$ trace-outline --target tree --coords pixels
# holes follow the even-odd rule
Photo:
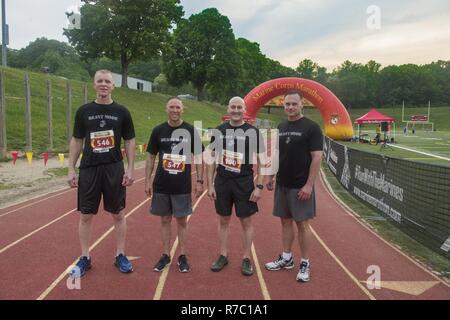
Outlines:
[[[161,73],[160,60],[153,60],[148,62],[138,61],[140,60],[130,63],[128,70],[128,75],[134,77],[148,81],[152,81]],[[107,69],[115,73],[121,73],[121,64],[119,60],[114,61],[110,59],[105,57],[101,57],[101,58],[89,61],[88,66],[88,72],[92,77],[98,69]]]
[[[431,99],[433,104],[450,105],[450,61],[446,61],[438,60],[439,61],[423,66],[424,69],[429,70],[433,77],[435,84],[435,94]]]
[[[85,65],[81,60],[74,49],[66,43],[55,40],[51,40],[44,38],[39,38],[29,43],[27,47],[14,51],[14,54],[10,55],[9,64],[12,67],[30,69],[28,70],[41,71],[45,66],[50,73],[73,79],[84,80],[89,80],[90,78]]]
[[[329,74],[327,73],[327,69],[324,67],[318,66],[316,73],[315,80],[320,83],[325,85],[328,81]]]
[[[316,81],[320,83],[325,84],[328,78],[327,71],[326,73],[326,68],[320,66],[316,63],[309,59],[305,59],[301,61],[296,69],[296,73],[297,72],[299,77]]]
[[[282,65],[279,61],[268,59],[268,67],[269,79],[273,79],[283,77],[298,77],[298,73],[293,69]]]
[[[319,68],[318,64],[309,59],[305,59],[301,61],[296,69],[296,70],[301,78],[310,79],[312,80],[315,79],[316,70]]]
[[[248,92],[261,83],[269,80],[268,61],[267,57],[261,53],[259,44],[255,42],[252,42],[244,38],[240,38],[235,41],[240,62],[240,71],[237,80],[237,94],[243,96],[247,94]]]
[[[119,1],[107,0],[82,0],[85,4],[80,8],[81,18],[81,29],[64,29],[64,33],[80,55],[84,60],[107,57],[113,60],[119,59],[121,63],[122,75],[122,87],[127,87],[128,68],[130,63],[138,60],[147,61],[153,59],[160,54],[169,38],[169,32],[173,24],[177,22],[183,14],[182,8],[179,4],[179,0],[123,0]]]
[[[338,68],[333,71],[333,80],[330,84],[330,88],[348,108],[366,107],[367,101],[367,87],[365,70],[363,65],[346,60]]]
[[[154,92],[158,92],[167,94],[171,96],[174,96],[182,94],[189,94],[193,96],[195,96],[196,92],[195,88],[193,87],[191,83],[186,84],[180,87],[174,87],[169,84],[167,80],[167,77],[162,73],[155,77],[153,84],[154,86]]]
[[[371,60],[364,66],[363,71],[366,81],[366,105],[374,106],[375,105],[380,105],[379,94],[379,84],[381,64],[380,64],[373,60]]]
[[[239,71],[239,62],[235,44],[235,40],[229,19],[221,14],[214,8],[204,9],[201,13],[192,15],[186,20],[181,21],[174,32],[171,48],[163,53],[163,71],[171,85],[179,86],[190,81],[197,90],[197,96],[199,100],[203,99],[206,85],[216,99],[221,100],[232,91],[235,84],[234,80]]]

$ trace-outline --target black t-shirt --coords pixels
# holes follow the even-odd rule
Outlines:
[[[135,137],[134,127],[130,112],[123,106],[115,102],[108,105],[103,105],[92,102],[80,107],[76,112],[73,133],[73,137],[80,139],[84,139],[84,145],[83,156],[80,164],[80,168],[94,166],[122,161],[121,146],[121,139],[129,140]]]
[[[265,151],[263,139],[258,129],[250,124],[246,123],[238,127],[231,126],[229,122],[225,122],[217,127],[213,133],[211,139],[211,147],[215,151],[218,162],[217,175],[230,178],[253,175],[253,164],[256,164],[256,154],[261,153]],[[216,148],[214,143],[217,139],[223,142],[217,144]]]
[[[154,128],[148,143],[147,152],[153,155],[159,154],[159,160],[153,183],[153,189],[155,193],[172,194],[187,194],[191,193],[191,165],[194,161],[192,154],[196,155],[201,154],[204,149],[199,134],[193,126],[185,122],[177,127],[172,127],[166,122]]]
[[[284,121],[278,126],[279,134],[279,169],[277,175],[277,183],[283,187],[292,188],[302,188],[306,183],[308,179],[311,162],[311,156],[310,152],[323,150],[323,135],[319,125],[306,117],[303,117],[295,121]]]

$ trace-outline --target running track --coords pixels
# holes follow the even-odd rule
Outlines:
[[[322,177],[316,182],[317,216],[312,225],[314,236],[311,253],[312,279],[309,283],[297,283],[295,279],[298,268],[299,252],[296,244],[294,251],[296,269],[273,272],[265,270],[264,263],[274,259],[280,251],[280,228],[278,219],[271,216],[273,194],[265,189],[259,204],[260,212],[253,217],[255,233],[252,253],[256,273],[251,277],[245,277],[240,274],[242,230],[236,218],[232,219],[229,243],[229,265],[219,273],[213,273],[208,269],[218,253],[217,219],[212,202],[205,194],[195,201],[195,210],[189,221],[189,228],[187,248],[192,271],[186,274],[179,273],[175,262],[162,273],[155,273],[152,268],[161,255],[160,226],[159,218],[149,215],[148,210],[150,202],[144,193],[143,168],[136,171],[136,182],[127,191],[127,256],[132,257],[135,271],[130,274],[122,274],[113,266],[115,243],[111,217],[100,210],[94,221],[91,256],[93,260],[93,267],[81,281],[81,290],[68,290],[66,270],[79,256],[78,224],[75,189],[67,189],[0,210],[0,258],[2,269],[0,280],[0,299],[100,299],[227,300],[254,300],[353,299],[364,300],[373,299],[435,299],[450,300],[450,286],[426,270],[380,238],[356,219],[353,215],[334,199]],[[367,271],[368,266],[380,266],[382,289],[368,289],[366,281],[370,275]],[[174,238],[172,249],[175,260],[178,255],[177,242]],[[177,234],[174,222],[172,238]]]

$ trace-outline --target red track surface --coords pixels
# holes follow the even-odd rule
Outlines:
[[[236,218],[232,219],[229,248],[229,265],[219,273],[212,273],[209,268],[218,253],[217,219],[212,202],[205,196],[199,200],[194,213],[190,218],[187,248],[192,271],[186,274],[179,273],[175,262],[163,273],[155,273],[152,268],[161,255],[160,225],[159,218],[148,214],[149,202],[144,193],[142,178],[128,189],[126,213],[132,213],[128,216],[127,255],[138,258],[133,261],[135,271],[131,274],[120,274],[113,265],[115,246],[114,232],[104,235],[112,226],[112,218],[100,211],[95,219],[92,240],[96,245],[91,252],[93,267],[81,281],[81,290],[68,290],[65,270],[78,258],[80,250],[77,232],[78,218],[76,211],[71,212],[76,206],[76,192],[67,190],[4,209],[0,210],[1,237],[0,242],[0,258],[2,269],[0,280],[0,299],[193,299],[219,299],[223,300],[270,299],[437,299],[450,300],[450,287],[392,247],[360,223],[340,206],[328,192],[321,179],[316,183],[317,205],[317,216],[312,225],[315,235],[311,250],[312,280],[305,284],[294,281],[298,270],[266,271],[263,264],[277,257],[281,246],[279,221],[271,215],[273,194],[265,190],[259,204],[260,212],[253,217],[255,231],[253,259],[258,259],[253,277],[245,277],[240,274],[242,230]],[[383,284],[383,288],[368,290],[365,282],[369,276],[366,269],[372,265],[380,266]],[[295,244],[294,257],[298,267],[299,253]],[[137,170],[138,179],[143,177],[143,170]],[[413,290],[427,285],[423,292]],[[398,290],[409,286],[405,293]],[[174,225],[173,239],[177,233]]]

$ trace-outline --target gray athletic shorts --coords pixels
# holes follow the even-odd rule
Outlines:
[[[174,195],[158,193],[154,193],[152,199],[150,210],[151,214],[159,216],[168,216],[172,215],[178,218],[184,217],[192,214],[192,203],[191,194],[176,194]]]
[[[304,221],[315,217],[315,195],[314,188],[309,200],[299,200],[297,195],[300,189],[292,189],[280,186],[277,183],[275,191],[273,215],[277,217],[290,218],[294,219],[296,221]]]

